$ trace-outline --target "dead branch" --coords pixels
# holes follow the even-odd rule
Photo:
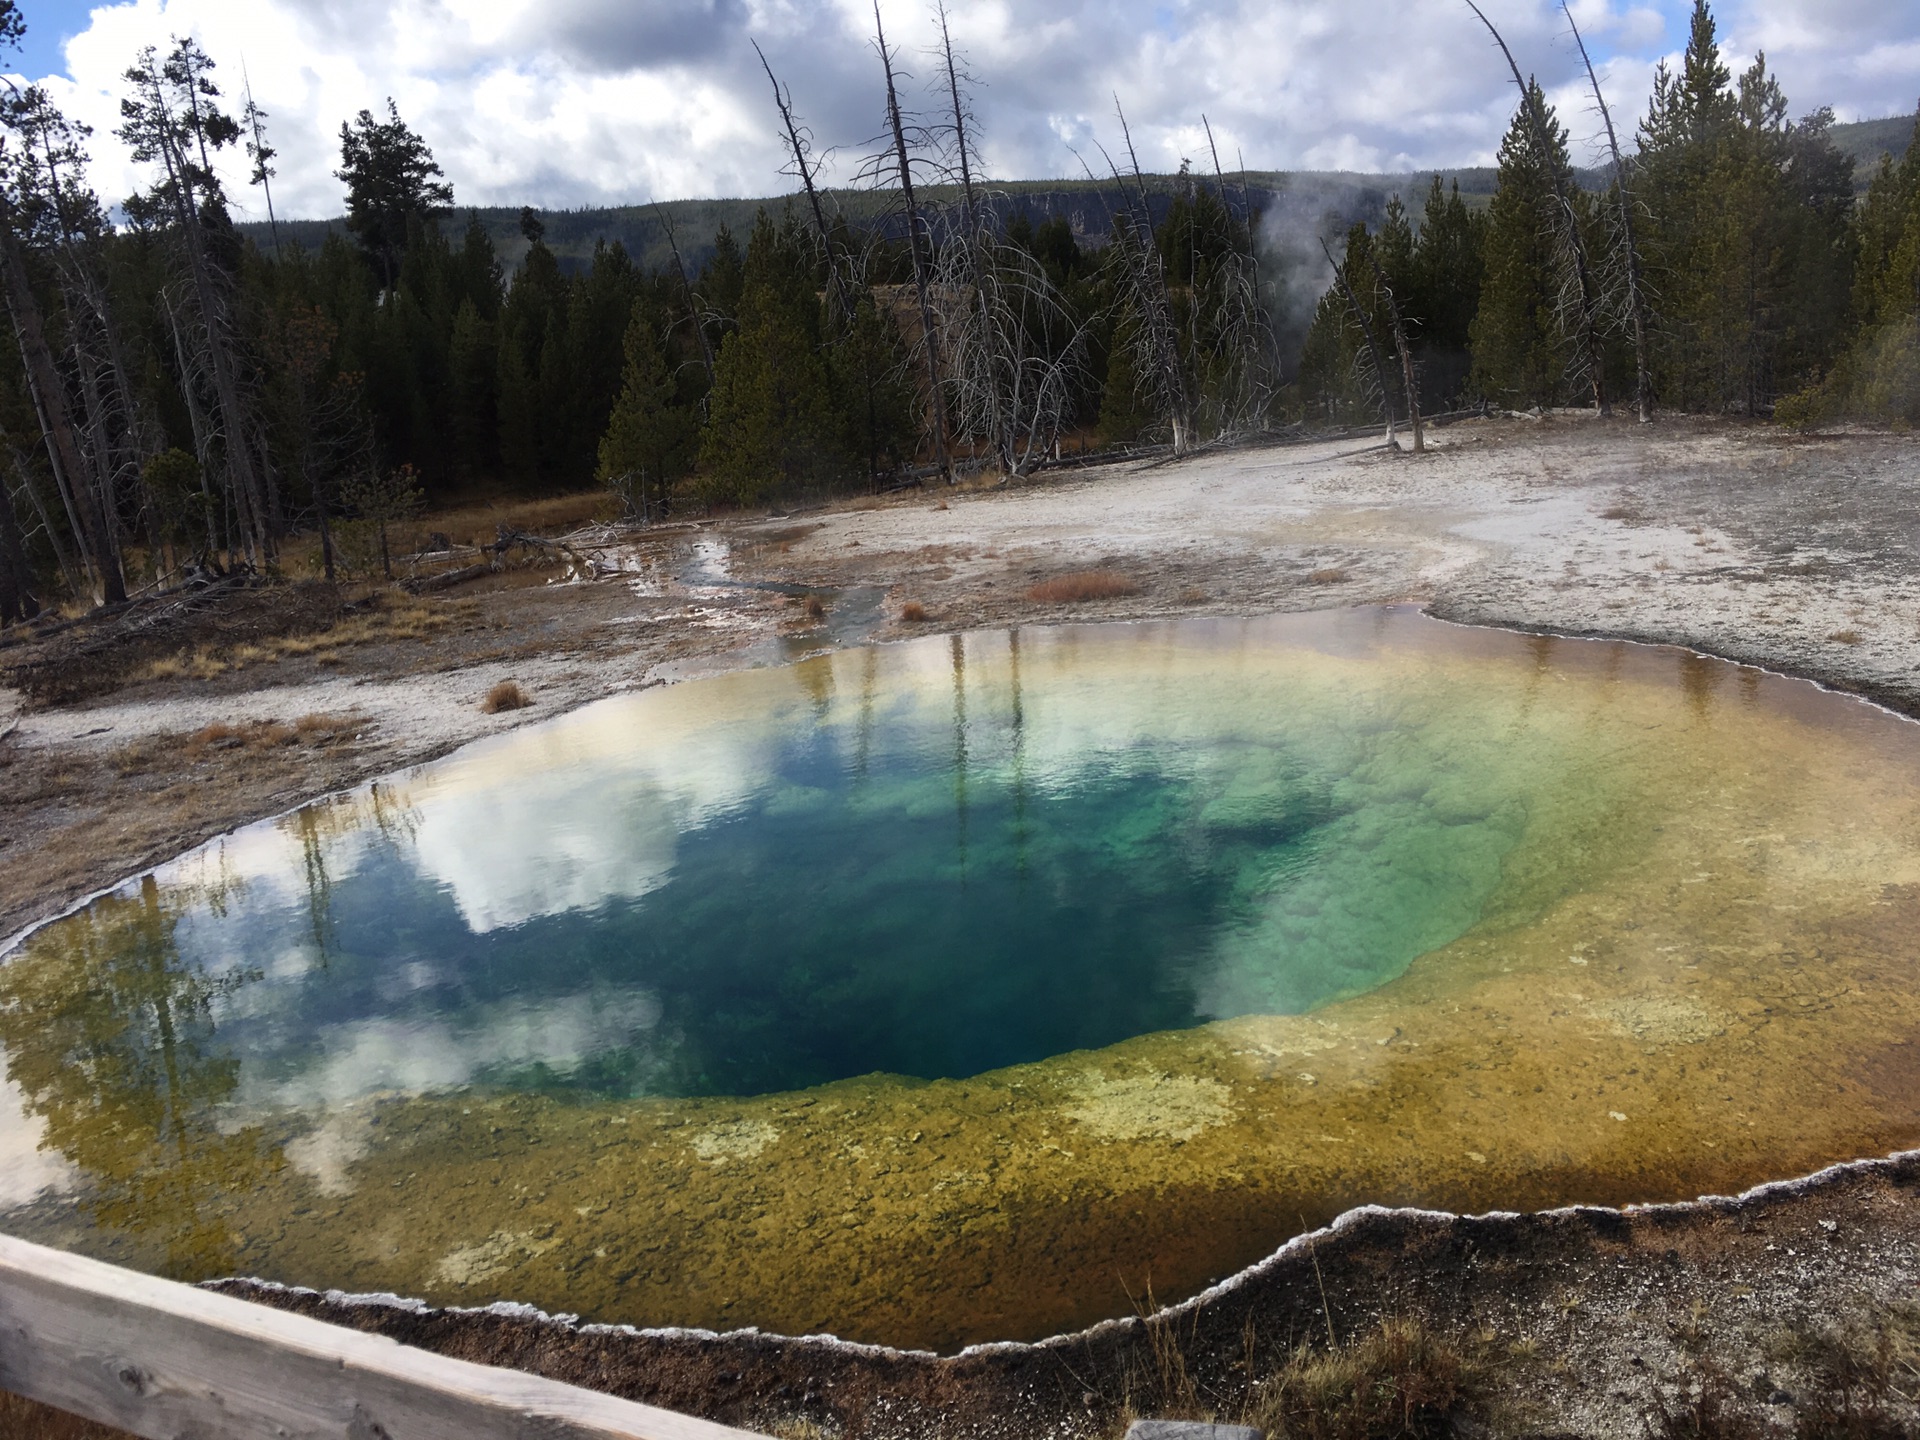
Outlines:
[[[1649,325],[1642,262],[1634,227],[1634,206],[1614,125],[1595,70],[1566,0],[1562,0],[1562,6],[1580,54],[1605,128],[1611,156],[1620,233],[1619,248],[1625,274],[1630,321],[1634,340],[1636,369],[1636,405],[1640,423],[1652,421],[1654,404],[1652,372],[1649,356]]]
[[[1474,0],[1465,1],[1492,36],[1504,56],[1521,95],[1521,111],[1525,115],[1537,155],[1553,186],[1553,202],[1549,211],[1572,289],[1576,316],[1578,352],[1587,370],[1597,412],[1604,417],[1612,412],[1605,385],[1604,343],[1599,324],[1599,305],[1588,253],[1571,193],[1569,177],[1554,160],[1554,148],[1545,113],[1525,79],[1503,37]]]

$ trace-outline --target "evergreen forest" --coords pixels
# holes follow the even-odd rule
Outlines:
[[[0,270],[16,344],[0,348],[0,623],[215,576],[280,574],[293,536],[331,578],[391,563],[368,538],[431,505],[609,487],[631,520],[951,480],[964,471],[1021,475],[1090,450],[1191,449],[1291,428],[1414,424],[1443,412],[1586,407],[1650,420],[1668,411],[1766,417],[1805,427],[1844,417],[1907,425],[1920,421],[1920,142],[1859,178],[1823,107],[1796,115],[1763,56],[1735,75],[1722,54],[1708,0],[1696,0],[1685,58],[1632,114],[1591,85],[1608,163],[1578,170],[1567,123],[1510,57],[1515,103],[1490,201],[1441,182],[1390,200],[1381,222],[1281,245],[1244,180],[1213,148],[1170,180],[1142,174],[1121,113],[1096,191],[1107,211],[1098,230],[1030,211],[981,173],[972,87],[937,15],[935,82],[908,93],[892,42],[876,33],[875,140],[852,192],[827,188],[806,120],[767,56],[768,114],[785,138],[792,197],[644,267],[617,242],[562,260],[529,207],[511,268],[393,103],[343,120],[338,138],[345,221],[321,231],[274,216],[272,116],[190,38],[128,58],[118,134],[150,177],[140,194],[101,197],[88,182],[88,136],[38,88],[9,86],[0,118]],[[236,225],[232,175],[265,202],[267,225]],[[0,0],[0,43],[24,34],[14,0]],[[1325,290],[1307,315],[1285,310],[1303,280]]]

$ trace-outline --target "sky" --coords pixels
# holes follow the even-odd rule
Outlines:
[[[751,42],[758,40],[828,159],[829,179],[850,181],[883,120],[871,0],[144,0],[90,5],[81,0],[20,0],[29,34],[8,69],[45,86],[69,115],[92,126],[93,181],[111,205],[144,182],[116,139],[120,74],[143,46],[191,33],[212,57],[234,112],[249,82],[280,154],[273,198],[281,216],[338,215],[338,126],[359,110],[394,103],[435,152],[461,204],[581,207],[691,197],[785,194],[777,117]],[[1124,106],[1143,169],[1174,170],[1184,157],[1210,169],[1203,113],[1226,167],[1399,171],[1490,163],[1514,104],[1512,80],[1462,0],[949,0],[952,34],[978,86],[973,98],[987,173],[1005,179],[1074,176],[1121,143],[1114,97]],[[1737,68],[1763,49],[1798,113],[1829,104],[1843,120],[1911,113],[1920,97],[1920,4],[1913,0],[1720,0],[1721,39]],[[1690,0],[1572,0],[1624,136],[1644,107],[1655,63],[1683,48]],[[1558,0],[1482,0],[1525,69],[1542,77],[1586,160],[1600,130]],[[910,78],[902,103],[932,107],[931,0],[881,0],[880,16]],[[265,208],[236,153],[226,168],[238,210],[264,219]]]

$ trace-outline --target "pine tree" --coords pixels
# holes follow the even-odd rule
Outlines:
[[[376,121],[369,110],[361,110],[352,124],[343,122],[340,130],[342,166],[335,176],[347,184],[347,226],[375,265],[388,289],[393,287],[412,226],[443,211],[453,201],[453,192],[423,139],[404,124],[392,98],[387,99],[388,120]]]
[[[808,251],[790,214],[777,228],[764,209],[758,216],[745,261],[737,331],[726,336],[717,358],[708,419],[700,448],[700,490],[708,500],[750,504],[771,495],[812,489],[847,471],[829,375],[821,353],[819,308]]]
[[[1914,139],[1898,164],[1884,154],[1866,195],[1853,218],[1853,242],[1858,260],[1850,298],[1854,334],[1824,386],[1803,396],[1789,409],[1794,419],[1812,421],[1843,413],[1920,426],[1920,120],[1916,120]]]
[[[496,395],[499,460],[504,477],[511,486],[533,487],[539,483],[540,457],[535,384],[520,344],[509,337],[497,345]]]
[[[1684,407],[1714,404],[1718,394],[1712,350],[1702,330],[1702,318],[1712,307],[1713,274],[1709,250],[1716,224],[1715,172],[1727,139],[1738,120],[1729,71],[1719,52],[1716,23],[1707,0],[1695,0],[1681,73],[1675,77],[1663,64],[1658,68],[1648,114],[1640,125],[1637,194],[1648,210],[1646,246],[1650,288],[1659,298],[1654,319],[1661,342],[1657,350],[1656,387],[1669,403]]]
[[[1485,266],[1479,307],[1470,328],[1473,363],[1471,385],[1477,392],[1510,408],[1548,407],[1563,401],[1569,348],[1558,315],[1559,279],[1554,246],[1546,220],[1555,192],[1550,167],[1569,168],[1565,133],[1536,82],[1532,82],[1530,99],[1515,116],[1499,152],[1499,184],[1488,211],[1483,251]],[[1550,152],[1541,155],[1525,110],[1535,104],[1546,117]]]
[[[690,468],[697,431],[694,414],[676,404],[676,387],[657,337],[659,318],[647,304],[635,303],[624,339],[624,360],[620,390],[598,448],[599,478],[622,496],[628,510],[642,520],[662,516],[670,489]]]
[[[463,298],[456,313],[449,345],[449,402],[448,429],[453,445],[453,466],[458,477],[468,485],[492,473],[497,459],[496,434],[497,421],[496,402],[498,363],[493,324],[482,316],[472,297]]]
[[[1465,395],[1471,368],[1471,326],[1480,304],[1484,266],[1483,247],[1484,219],[1471,213],[1460,193],[1457,178],[1445,192],[1436,174],[1426,199],[1415,244],[1406,308],[1415,331],[1415,347],[1421,363],[1423,400],[1429,407],[1453,404]]]
[[[870,488],[876,488],[881,475],[897,470],[911,458],[917,437],[913,388],[907,378],[909,360],[897,321],[877,304],[870,289],[858,292],[850,321],[828,354],[832,387],[841,409],[844,452],[863,468]]]

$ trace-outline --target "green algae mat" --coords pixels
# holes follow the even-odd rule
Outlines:
[[[187,1279],[230,1273],[463,1304],[510,1300],[632,1325],[745,1326],[938,1348],[1047,1334],[1194,1292],[1356,1203],[1481,1210],[1690,1198],[1914,1143],[1920,1134],[1920,728],[1856,700],[1677,650],[1464,629],[1388,607],[1254,620],[1082,626],[928,638],[618,697],[216,841],[33,933],[0,966],[0,1228]]]

